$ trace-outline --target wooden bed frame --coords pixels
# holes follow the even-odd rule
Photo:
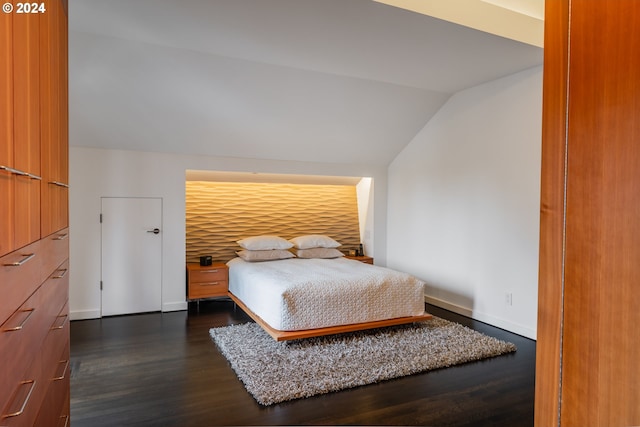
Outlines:
[[[292,331],[285,331],[274,329],[256,314],[249,309],[242,301],[230,292],[228,292],[228,296],[244,311],[271,336],[277,341],[282,341],[329,335],[377,328],[411,323],[429,320],[434,316],[427,313],[417,316],[395,318],[378,321],[321,328]]]

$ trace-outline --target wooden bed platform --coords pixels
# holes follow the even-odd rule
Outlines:
[[[419,316],[403,317],[378,321],[321,328],[295,331],[285,331],[274,329],[252,311],[241,301],[229,291],[228,296],[244,311],[271,336],[277,341],[283,341],[322,336],[371,329],[389,326],[405,324],[429,320],[434,316],[427,313]]]

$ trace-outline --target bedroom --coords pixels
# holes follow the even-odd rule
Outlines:
[[[430,55],[447,55],[447,50],[433,48],[418,58],[410,58],[422,48],[413,41],[405,54],[397,53],[391,44],[383,52],[409,63],[399,71],[423,83],[415,89],[378,80],[400,78],[384,68],[388,76],[337,77],[316,72],[291,71],[291,67],[261,65],[254,71],[254,63],[215,56],[204,56],[171,47],[161,47],[162,40],[150,44],[139,41],[155,32],[151,18],[145,31],[130,28],[118,38],[109,35],[108,16],[115,11],[100,10],[94,2],[82,2],[75,6],[82,23],[70,22],[70,71],[71,121],[70,178],[74,183],[70,220],[78,234],[86,237],[81,245],[70,244],[76,263],[70,297],[72,319],[100,317],[100,289],[87,284],[100,282],[100,229],[96,224],[101,197],[163,197],[163,214],[162,311],[185,309],[182,281],[184,252],[184,186],[186,170],[210,170],[305,175],[371,177],[374,183],[371,235],[376,243],[373,255],[379,264],[400,268],[428,278],[434,285],[430,296],[456,310],[529,337],[535,337],[536,290],[535,259],[537,232],[536,210],[530,211],[538,198],[541,85],[541,49],[468,29],[446,35],[460,50],[470,37],[485,48],[483,53],[464,47],[470,58],[466,64],[447,59],[446,66],[474,70],[473,74],[465,73],[466,83],[455,95],[426,88],[445,68],[422,77]],[[483,229],[454,244],[473,247],[469,259],[491,266],[491,271],[477,271],[478,266],[458,265],[453,276],[430,265],[427,272],[413,256],[430,258],[433,247],[416,248],[397,217],[405,212],[399,203],[451,222],[455,216],[471,229]],[[264,119],[252,111],[272,104],[273,136],[248,135],[216,123],[212,130],[214,141],[239,133],[233,144],[205,143],[201,135],[208,125],[193,121],[192,110],[200,106],[217,111],[229,104],[230,115],[237,109],[228,97],[231,90],[254,115],[233,118],[231,123],[256,122],[256,129],[264,129]],[[423,33],[420,37],[432,37],[421,29],[425,19],[442,25],[440,21],[375,3],[355,2],[343,20],[348,22],[354,13],[369,13]],[[218,87],[220,101],[208,106],[212,88],[200,94],[201,77],[185,64],[213,70],[220,66],[223,79],[234,72],[243,77],[225,81],[230,87]],[[426,194],[418,188],[439,180],[479,209],[476,217],[468,207],[439,199],[441,192]],[[150,109],[175,91],[164,86],[177,86],[196,100],[184,102],[179,113],[168,106]],[[392,28],[373,29],[364,25],[362,32],[374,40],[356,38],[353,44],[381,44]],[[525,282],[506,277],[497,265],[503,259],[516,263],[516,270],[524,268]],[[425,150],[429,139],[438,140],[439,157],[408,159],[410,150]],[[504,219],[492,214],[496,206],[519,222],[510,229],[499,229]],[[495,232],[495,254],[483,247],[481,233]],[[140,97],[142,109],[121,109],[121,105],[134,95]],[[144,83],[140,80],[148,66],[165,70]],[[375,56],[362,61],[360,74],[380,63]],[[411,219],[419,234],[431,234],[420,218]],[[315,101],[300,110],[300,89]],[[423,203],[447,206],[447,211],[430,212]],[[301,152],[300,140],[309,139],[315,148]],[[315,13],[335,14],[330,6],[323,11],[306,11],[299,20]],[[499,62],[504,61],[485,84],[491,63]],[[342,101],[340,115],[350,109],[346,118],[336,116],[335,99]],[[401,44],[416,34],[407,32],[392,42]],[[504,249],[511,243],[524,249],[518,255]],[[184,71],[194,82],[182,82],[174,77]],[[133,15],[113,19],[138,22],[144,18]],[[371,106],[374,94],[388,105]],[[169,133],[158,124],[174,121]],[[128,36],[138,41],[124,46],[121,40]],[[505,294],[513,294],[512,307],[505,304]],[[284,112],[292,117],[292,124],[281,121]],[[288,144],[279,149],[275,139],[280,138]],[[304,126],[313,126],[317,135],[310,135]],[[503,160],[509,154],[514,160],[508,164]],[[452,262],[460,255],[446,254]],[[152,95],[162,87],[160,99]],[[345,33],[351,24],[342,21]],[[344,142],[344,135],[351,135],[352,141]],[[448,24],[437,30],[450,31]],[[180,148],[169,146],[180,140]],[[479,274],[480,281],[468,279]]]
[[[186,50],[153,38],[153,28],[125,26],[137,21],[146,22],[143,11],[123,16],[91,2],[71,3],[71,120],[70,179],[72,184],[70,220],[74,231],[83,240],[70,240],[75,273],[71,276],[70,302],[72,319],[100,318],[100,228],[96,221],[102,197],[160,197],[163,201],[162,311],[184,310],[185,184],[187,170],[239,171],[272,174],[371,177],[374,183],[372,238],[376,263],[410,271],[430,280],[432,302],[529,337],[535,337],[536,286],[537,211],[539,172],[539,136],[541,93],[541,49],[464,29],[461,34],[439,36],[459,47],[471,38],[488,50],[485,57],[479,48],[466,62],[449,65],[471,79],[461,86],[442,89],[383,76],[333,68],[309,72],[305,66],[250,58],[250,63],[239,53],[217,51],[203,56],[197,42]],[[390,63],[403,64],[401,74],[413,69],[419,81],[428,79],[429,57],[412,58],[421,48],[410,31],[394,42],[384,42],[384,37],[392,37],[395,27],[372,29],[365,25],[363,32],[376,37],[368,41],[355,38],[362,46],[381,45]],[[424,260],[433,259],[433,230],[424,229],[425,219],[421,216],[403,221],[408,206],[435,221],[468,224],[471,241],[448,239],[449,246],[469,247],[468,259],[475,259],[478,265],[467,265],[458,253],[442,252],[449,262],[427,265]],[[357,24],[360,8],[377,18],[416,28],[434,20],[373,3],[355,2],[354,10],[344,14],[344,28]],[[441,192],[424,193],[427,183],[440,181],[462,200],[473,202],[473,206],[456,205],[453,200],[441,200]],[[227,84],[208,89],[200,86],[205,74],[217,69]],[[444,142],[436,147],[442,155],[435,165],[421,152],[432,138]],[[236,127],[207,126],[204,108],[216,112]],[[506,260],[527,279],[514,281],[498,264]],[[514,63],[489,76],[486,69],[512,54]],[[158,9],[150,16],[168,29],[174,23]],[[375,54],[363,69],[385,71]],[[327,45],[335,50],[342,32],[330,38],[323,32]],[[249,118],[232,116],[240,108],[257,111]],[[274,120],[280,127],[267,134],[265,120]],[[295,22],[303,18],[290,18],[284,28],[295,33]],[[520,223],[506,224],[495,208]],[[476,145],[448,144],[443,141],[469,141],[471,135]],[[393,46],[411,41],[404,55]],[[120,22],[118,28],[102,28],[105,22]],[[499,155],[512,155],[515,161],[508,165]],[[435,203],[447,209],[434,212],[427,208]],[[73,23],[73,8],[85,21]],[[288,129],[278,120],[282,115],[290,119]],[[512,306],[505,303],[505,293],[513,294]],[[279,148],[277,138],[285,138],[287,145]],[[479,265],[494,266],[488,271],[478,271]],[[507,250],[517,244],[524,253]],[[249,102],[244,92],[251,93],[256,101]],[[451,223],[439,232],[450,234]],[[316,57],[324,50],[322,45],[313,52]],[[493,233],[489,248],[485,233]],[[447,52],[437,51],[448,64]],[[260,29],[254,21],[243,26]],[[316,16],[320,12],[313,9],[305,14]],[[174,79],[183,72],[189,79]],[[263,10],[254,13],[269,17]],[[237,144],[222,144],[227,139]]]
[[[160,303],[155,319],[184,318],[175,330],[199,331],[183,324],[200,316],[187,316],[184,295],[184,184],[187,169],[293,175],[369,177],[374,184],[371,237],[376,240],[371,253],[378,263],[415,273],[429,282],[426,298],[454,317],[456,311],[472,317],[537,339],[536,417],[541,425],[638,425],[637,308],[638,247],[637,196],[637,56],[625,54],[638,39],[640,8],[635,0],[547,2],[545,82],[542,86],[541,49],[386,6],[387,1],[193,1],[188,9],[171,2],[112,2],[55,0],[32,11],[43,14],[34,25],[9,3],[4,4],[2,61],[25,73],[3,72],[3,125],[9,144],[3,146],[3,217],[4,273],[4,314],[19,322],[5,331],[18,331],[35,310],[18,308],[32,299],[51,309],[37,319],[53,316],[58,303],[63,305],[50,330],[44,321],[32,322],[38,331],[8,355],[21,366],[40,371],[45,386],[27,378],[16,382],[15,395],[56,397],[60,377],[47,375],[46,370],[67,372],[71,366],[52,352],[32,352],[32,357],[20,357],[32,344],[62,345],[70,313],[75,325],[109,325],[116,341],[132,335],[138,346],[158,331],[117,326],[141,315],[100,320],[100,198],[152,198],[162,201],[162,251],[159,283]],[[64,40],[67,4],[70,10],[70,151],[67,155],[66,98],[57,96],[67,77]],[[28,293],[48,278],[63,285],[51,304],[39,297],[55,288],[41,286],[31,299]],[[535,290],[537,223],[534,211],[540,214],[540,304]],[[366,399],[368,413],[375,415],[388,394],[373,394]],[[539,148],[541,85],[545,94],[542,157]],[[503,0],[462,0],[486,7],[499,7]],[[394,400],[398,409],[415,394],[412,387]],[[118,346],[104,362],[113,369],[118,359]],[[68,256],[71,239],[72,274],[60,261]],[[2,372],[21,376],[11,363]],[[422,406],[407,406],[409,412],[424,414]],[[62,337],[39,342],[40,333]],[[177,358],[171,366],[190,365],[185,358]],[[33,203],[39,187],[42,191],[42,205]],[[52,186],[40,184],[39,168]],[[27,146],[18,145],[19,135],[27,135]],[[64,203],[71,182],[71,207]],[[138,390],[130,382],[124,397]],[[14,416],[23,413],[16,397]],[[70,280],[70,305],[64,300]],[[283,412],[267,411],[278,421]],[[28,162],[27,173],[15,165]],[[455,407],[444,402],[436,411]],[[70,222],[73,238],[63,230]],[[65,176],[70,159],[70,180]]]

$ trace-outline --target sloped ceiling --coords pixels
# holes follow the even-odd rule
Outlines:
[[[543,63],[541,48],[369,0],[69,0],[70,144],[81,146],[249,158],[387,165],[406,145],[453,93]]]

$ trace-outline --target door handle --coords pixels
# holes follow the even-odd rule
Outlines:
[[[161,229],[155,228],[152,230],[147,230],[148,233],[159,234],[160,230]]]

